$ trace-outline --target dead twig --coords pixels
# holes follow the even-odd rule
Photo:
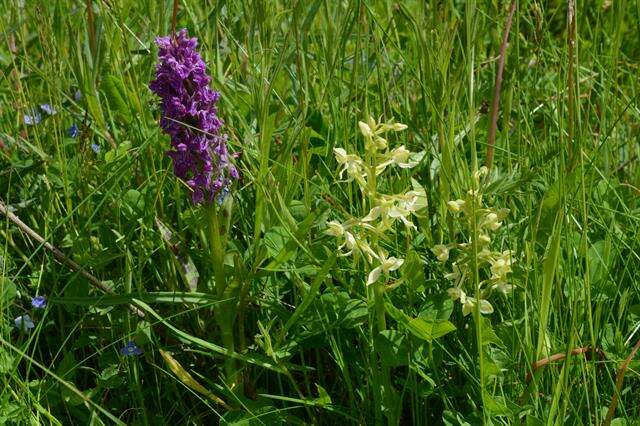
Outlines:
[[[527,383],[532,379],[534,373],[539,369],[553,362],[562,360],[567,357],[567,353],[557,353],[550,356],[539,360],[533,363],[531,371],[527,375],[525,379]],[[575,348],[571,350],[570,355],[577,355],[584,354],[588,359],[588,355],[593,349],[601,357],[605,356],[604,355],[601,350],[592,348],[587,346],[588,347],[581,347]]]

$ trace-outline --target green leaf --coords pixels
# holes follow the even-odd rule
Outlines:
[[[131,118],[131,112],[127,101],[128,95],[127,97],[126,89],[121,79],[112,75],[107,75],[102,81],[100,86],[112,110],[118,113],[119,117],[123,119],[125,122],[129,122]]]
[[[408,365],[408,349],[405,336],[404,334],[396,330],[383,330],[374,338],[374,345],[383,365],[390,367],[404,366]]]
[[[131,213],[142,213],[145,207],[145,203],[143,195],[135,189],[129,189],[125,194],[123,198],[125,206],[129,208]]]
[[[10,353],[1,347],[0,348],[0,374],[12,373],[14,367],[13,365],[14,357]]]
[[[327,392],[323,387],[316,383],[316,387],[318,392],[318,396],[315,400],[316,405],[323,407],[331,404],[332,402],[331,398]]]
[[[271,258],[275,258],[278,254],[284,248],[285,244],[290,238],[289,234],[284,227],[280,226],[273,226],[265,235],[263,241],[268,253]]]
[[[443,336],[457,329],[450,321],[428,321],[421,318],[415,318],[410,320],[407,329],[417,337],[430,342]]]
[[[402,326],[418,338],[431,342],[455,330],[456,328],[451,322],[439,320],[427,320],[419,317],[417,318],[412,318],[402,312],[389,303],[386,303],[385,306],[388,313]]]
[[[493,328],[490,319],[485,317],[481,317],[482,325],[482,341],[483,345],[493,344],[504,347],[504,345],[500,338],[498,337]]]
[[[483,396],[483,401],[486,409],[491,413],[498,416],[507,416],[512,414],[504,400],[504,397],[500,396],[495,397],[485,390]]]
[[[174,261],[178,270],[191,292],[196,292],[199,279],[199,273],[191,258],[182,247],[182,246],[169,227],[167,227],[157,216],[155,220],[159,231],[163,239],[172,253]]]
[[[98,384],[102,387],[108,389],[114,389],[120,387],[124,382],[124,380],[120,374],[116,364],[103,369],[98,378]]]
[[[17,295],[17,288],[13,281],[6,277],[0,277],[0,304],[5,305],[12,303]]]
[[[335,263],[336,259],[336,255],[334,255],[327,259],[322,267],[318,272],[308,292],[305,294],[303,299],[289,319],[288,319],[280,333],[279,338],[281,342],[288,331],[298,320],[306,310],[310,306],[317,295],[321,285],[324,281],[329,271]]]
[[[429,295],[426,302],[418,316],[424,319],[433,321],[442,320],[448,320],[452,314],[454,305],[453,300],[446,294],[436,294],[432,295]]]

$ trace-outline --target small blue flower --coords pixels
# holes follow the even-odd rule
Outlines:
[[[121,355],[126,356],[138,356],[142,354],[142,350],[132,341],[128,341],[126,345],[122,348],[119,351]]]
[[[15,318],[14,323],[16,327],[17,328],[21,331],[27,333],[25,332],[29,332],[29,330],[34,328],[35,326],[34,322],[28,314],[25,314]]]
[[[49,115],[55,115],[57,112],[57,110],[49,104],[47,103],[40,105],[40,109],[44,112]]]
[[[74,94],[74,100],[77,102],[81,100],[82,98],[82,94],[80,90],[76,90],[76,92]]]
[[[24,124],[29,125],[36,125],[40,123],[42,119],[42,117],[40,113],[36,110],[32,110],[29,114],[25,114],[24,117]]]
[[[100,152],[100,145],[96,144],[97,143],[92,143],[91,145],[91,149],[95,152],[93,153],[99,154]]]
[[[67,132],[67,135],[72,138],[76,138],[79,134],[79,129],[76,123],[73,123]]]
[[[37,296],[33,298],[32,297],[31,303],[34,308],[39,309],[43,309],[46,307],[47,303],[46,298],[43,296]]]
[[[216,201],[219,206],[221,206],[228,195],[229,194],[229,190],[228,187],[224,187],[220,192],[217,197]]]

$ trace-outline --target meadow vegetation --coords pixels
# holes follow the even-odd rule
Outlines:
[[[640,424],[640,169],[638,165],[639,122],[640,4],[636,1],[443,1],[393,0],[223,1],[169,0],[3,1],[0,23],[0,424],[268,424],[527,424]],[[228,146],[227,176],[209,199],[193,191],[198,184],[174,174],[166,123],[154,81],[159,56],[155,38],[183,28],[196,40],[213,90],[218,91],[219,138]],[[202,132],[197,123],[173,122],[174,131]]]

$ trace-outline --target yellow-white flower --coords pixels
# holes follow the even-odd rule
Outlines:
[[[334,148],[334,154],[337,161],[341,167],[339,174],[341,180],[346,170],[348,177],[347,181],[351,181],[355,178],[359,183],[364,184],[364,179],[366,175],[364,168],[364,161],[357,155],[349,154],[342,148]]]
[[[434,246],[431,250],[440,262],[445,262],[448,260],[449,256],[449,248],[445,245],[439,244]]]
[[[494,259],[490,261],[491,267],[492,279],[501,281],[505,281],[508,273],[512,272],[511,266],[512,264],[511,251],[507,250],[502,252],[499,256]]]
[[[363,136],[367,137],[368,138],[372,137],[373,133],[372,132],[372,128],[368,125],[370,124],[360,121],[359,120],[358,125]]]
[[[485,166],[483,166],[474,173],[474,179],[478,182],[480,178],[488,174],[488,168]]]
[[[463,316],[466,316],[474,311],[477,303],[478,303],[477,299],[472,297],[467,296],[465,292],[462,289],[454,287],[449,289],[448,292],[449,296],[454,300],[459,299],[462,305]],[[489,314],[493,313],[493,307],[488,301],[484,299],[480,299],[480,314]]]
[[[334,236],[336,237],[343,236],[345,232],[345,227],[340,223],[336,221],[327,222],[327,230],[324,232],[328,235]]]
[[[459,287],[463,283],[466,277],[466,270],[460,267],[458,264],[454,263],[452,266],[452,271],[444,275],[445,278],[454,281],[454,286]]]
[[[414,214],[420,210],[427,208],[427,197],[424,188],[420,187],[418,189],[412,190],[399,197],[399,204],[405,209]]]
[[[378,258],[381,264],[372,270],[369,274],[367,281],[367,285],[371,285],[377,281],[383,272],[386,276],[390,272],[399,269],[403,265],[404,261],[403,259],[399,259],[392,256],[387,258],[385,253],[381,252]]]
[[[493,212],[489,212],[484,218],[481,224],[481,227],[485,227],[493,231],[497,230],[502,224],[503,223],[499,221],[499,218],[497,214]]]
[[[377,166],[377,173],[380,174],[386,167],[388,165],[394,164],[401,168],[412,168],[418,165],[424,153],[413,153],[405,148],[403,144],[402,146],[395,148],[384,155],[385,160]]]
[[[480,234],[478,238],[478,243],[482,245],[483,244],[488,244],[491,242],[491,238],[486,234]]]
[[[391,130],[396,131],[401,131],[406,130],[408,126],[404,124],[400,123],[393,123],[391,126]]]
[[[464,200],[460,199],[456,200],[455,200],[447,202],[447,208],[453,213],[458,213],[463,210],[464,207],[466,203]]]

